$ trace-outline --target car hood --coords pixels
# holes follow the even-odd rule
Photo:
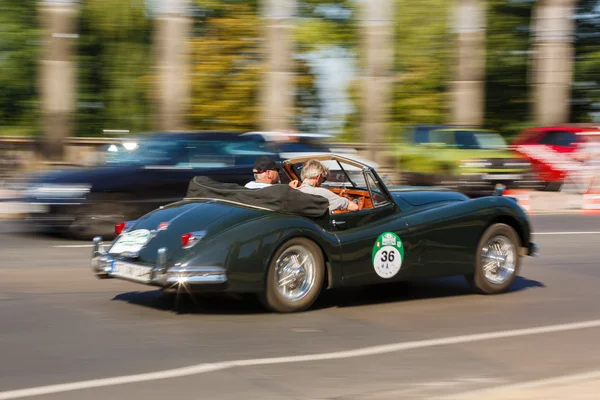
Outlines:
[[[407,204],[416,207],[420,207],[438,203],[455,202],[468,201],[469,197],[461,193],[452,191],[448,189],[440,187],[411,187],[393,186],[388,189],[401,208]]]

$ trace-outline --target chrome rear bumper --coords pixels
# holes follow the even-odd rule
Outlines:
[[[121,275],[115,275],[114,266],[114,262],[118,261],[104,250],[101,237],[95,237],[93,243],[94,243],[91,261],[91,267],[94,274],[100,279],[115,278],[166,288],[171,288],[181,284],[191,286],[201,285],[222,284],[227,282],[226,270],[221,267],[204,266],[200,267],[193,267],[182,265],[178,265],[170,267],[167,264],[167,248],[160,248],[157,253],[157,260],[155,266],[151,266],[127,262],[128,263],[147,269],[149,277],[143,281],[133,278],[128,278]]]

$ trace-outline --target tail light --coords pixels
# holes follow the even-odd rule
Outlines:
[[[181,236],[181,243],[182,247],[186,248],[190,243],[191,239],[192,239],[193,235],[192,233],[186,233]]]
[[[191,248],[192,247],[202,239],[206,235],[206,231],[198,231],[196,232],[192,232],[181,235],[181,242],[182,248],[187,249]]]
[[[126,226],[126,222],[123,222],[116,224],[114,230],[116,235],[120,235],[125,228]]]
[[[116,234],[119,235],[122,233],[127,232],[137,221],[138,220],[133,220],[131,221],[127,221],[121,222],[115,225],[114,229]]]

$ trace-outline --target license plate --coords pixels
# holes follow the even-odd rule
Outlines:
[[[147,243],[150,239],[151,235],[150,231],[144,229],[140,229],[122,234],[113,245],[110,249],[109,253],[117,254],[121,254],[125,252],[134,253],[138,253]]]
[[[522,179],[522,175],[518,174],[487,174],[483,176],[484,181],[485,180],[520,180]]]
[[[151,267],[140,266],[135,264],[118,261],[114,261],[112,267],[111,274],[115,276],[129,279],[144,283],[150,283],[151,279]]]

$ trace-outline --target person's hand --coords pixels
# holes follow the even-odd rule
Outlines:
[[[294,188],[298,188],[300,186],[300,182],[298,180],[294,180],[289,183],[290,188],[291,187]]]
[[[350,201],[348,205],[347,210],[352,211],[357,211],[359,210],[359,206],[356,202],[352,201]]]

